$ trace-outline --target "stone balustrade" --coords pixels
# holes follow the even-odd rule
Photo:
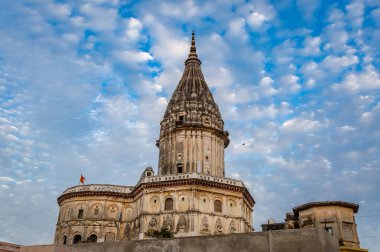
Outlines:
[[[62,193],[65,194],[77,192],[107,192],[126,193],[131,193],[134,188],[135,187],[127,186],[108,185],[106,184],[91,184],[87,185],[80,185],[68,188]]]
[[[173,174],[168,175],[154,176],[146,177],[138,183],[160,182],[179,180],[188,179],[197,179],[211,181],[225,184],[237,186],[244,187],[242,181],[234,179],[218,177],[196,173],[188,173],[184,174],[173,175]]]

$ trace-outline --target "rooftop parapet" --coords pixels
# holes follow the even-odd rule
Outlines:
[[[215,182],[221,183],[234,186],[245,187],[242,181],[234,179],[219,177],[218,177],[196,173],[185,173],[187,174],[183,174],[173,175],[174,174],[157,176],[145,177],[145,178],[141,180],[139,184],[145,183],[156,182],[161,182],[178,180],[191,179],[197,179]]]
[[[131,193],[134,188],[135,187],[129,186],[123,186],[104,184],[91,184],[87,185],[78,185],[67,189],[62,193],[65,194],[77,192],[105,192],[124,193]]]

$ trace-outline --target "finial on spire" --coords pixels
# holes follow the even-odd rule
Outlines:
[[[190,52],[196,52],[195,41],[195,34],[193,29],[192,34],[192,38]]]
[[[195,39],[195,33],[193,29],[192,34],[192,38],[191,42],[190,53],[189,52],[188,58],[185,63],[189,62],[191,60],[195,60],[199,62],[200,64],[200,60],[199,60],[196,52]]]

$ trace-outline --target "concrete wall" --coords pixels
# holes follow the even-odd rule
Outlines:
[[[339,252],[339,244],[337,239],[333,237],[321,228],[317,229],[311,228],[309,229],[281,230],[275,231],[253,233],[224,235],[205,236],[154,240],[139,240],[118,242],[83,244],[72,245],[73,247],[84,249],[94,252],[143,252],[147,251],[152,252],[229,252],[243,252],[247,251],[254,252]]]

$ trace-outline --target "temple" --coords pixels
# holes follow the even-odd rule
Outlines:
[[[178,237],[253,232],[252,213],[255,201],[241,180],[225,178],[224,150],[229,144],[229,133],[225,131],[222,116],[202,73],[201,64],[196,51],[195,36],[193,31],[190,49],[183,74],[169,102],[160,125],[160,134],[156,144],[159,149],[158,174],[156,175],[151,167],[146,168],[135,186],[95,184],[75,186],[67,189],[57,198],[60,209],[57,223],[54,244],[70,244],[82,242],[98,242],[148,238],[149,232],[165,228]]]

